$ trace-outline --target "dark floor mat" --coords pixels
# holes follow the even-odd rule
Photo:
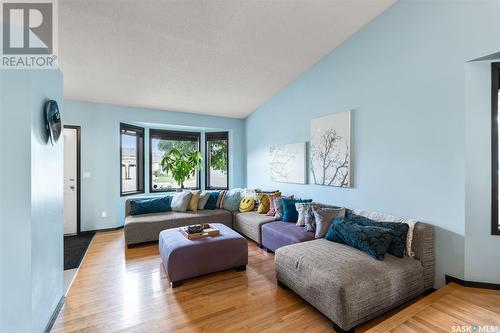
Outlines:
[[[90,233],[92,234],[88,234],[73,236],[64,236],[64,270],[78,268],[81,262],[94,235],[94,233]]]

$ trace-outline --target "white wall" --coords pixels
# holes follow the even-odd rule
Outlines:
[[[55,148],[47,143],[43,115],[43,104],[50,99],[54,99],[62,106],[62,76],[59,70],[0,70],[0,172],[0,277],[0,332],[43,332],[63,293],[63,178],[62,169],[63,163],[62,140]]]

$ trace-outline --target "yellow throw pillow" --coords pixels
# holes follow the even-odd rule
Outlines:
[[[201,192],[201,190],[194,190],[190,192],[192,193],[188,206],[188,210],[196,212],[198,208],[198,202],[200,198]]]
[[[262,214],[267,214],[270,208],[270,202],[269,195],[260,193],[259,195],[258,193],[259,205],[257,211],[257,213]]]
[[[240,202],[239,211],[242,212],[249,212],[254,210],[255,204],[255,200],[253,196],[247,196]]]

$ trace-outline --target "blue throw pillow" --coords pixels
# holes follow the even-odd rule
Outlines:
[[[390,229],[378,226],[363,226],[352,221],[348,221],[344,218],[340,217],[335,219],[325,237],[326,239],[347,245],[365,252],[369,255],[378,260],[383,260],[386,253],[392,240],[391,230]]]
[[[216,191],[212,191],[214,192],[210,192],[210,196],[205,206],[205,209],[215,210],[216,206],[220,192]]]
[[[239,210],[239,206],[242,199],[242,194],[240,190],[231,190],[227,192],[223,199],[222,208],[231,211],[237,211]]]
[[[172,196],[160,196],[162,197],[139,198],[130,200],[130,215],[138,215],[154,213],[165,212],[171,211],[171,204]]]
[[[291,222],[296,223],[298,220],[298,212],[296,209],[295,204],[298,203],[308,203],[312,202],[312,199],[294,199],[282,198],[282,206],[283,212],[282,221],[285,222]]]
[[[346,215],[346,220],[354,222],[360,225],[367,226],[376,226],[386,228],[391,230],[392,240],[387,252],[393,255],[401,258],[404,257],[405,252],[406,248],[406,243],[407,235],[409,228],[408,224],[404,223],[392,222],[377,222],[365,217],[359,215],[351,214]]]

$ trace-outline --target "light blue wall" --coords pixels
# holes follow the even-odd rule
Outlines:
[[[54,99],[62,105],[62,76],[59,70],[9,70],[0,72],[0,157],[2,155],[0,175],[0,275],[0,332],[43,332],[63,293],[63,160],[62,141],[55,147],[48,144],[43,117],[43,106],[46,100]]]
[[[500,49],[499,20],[499,1],[472,2],[450,1],[400,1],[390,8],[279,93],[246,119],[247,183],[248,187],[278,188],[287,193],[354,208],[373,210],[414,217],[436,226],[436,287],[444,283],[444,273],[464,278],[465,188],[465,63],[472,59],[496,52]],[[353,109],[353,188],[347,189],[310,185],[273,184],[269,176],[268,151],[270,144],[310,141],[310,119]]]
[[[83,231],[118,227],[123,225],[125,198],[120,197],[120,172],[119,149],[120,145],[119,126],[120,122],[135,124],[149,128],[169,128],[179,130],[228,130],[230,137],[229,157],[230,161],[230,187],[242,187],[246,184],[244,169],[245,154],[244,135],[244,123],[243,119],[238,119],[147,109],[65,100],[64,105],[65,114],[64,123],[68,125],[76,125],[81,126],[81,165],[82,173],[90,172],[90,178],[82,177],[81,196],[81,227]],[[145,184],[146,194],[149,189],[149,138],[146,131],[145,170],[146,176]],[[102,216],[103,211],[107,212],[107,217]],[[204,176],[202,171],[202,182]]]
[[[467,63],[466,68],[466,156],[466,182],[465,249],[465,279],[469,281],[476,281],[500,284],[500,264],[497,253],[500,249],[500,236],[491,235],[491,127],[491,62],[495,58],[489,61]],[[500,63],[500,56],[495,60]]]

